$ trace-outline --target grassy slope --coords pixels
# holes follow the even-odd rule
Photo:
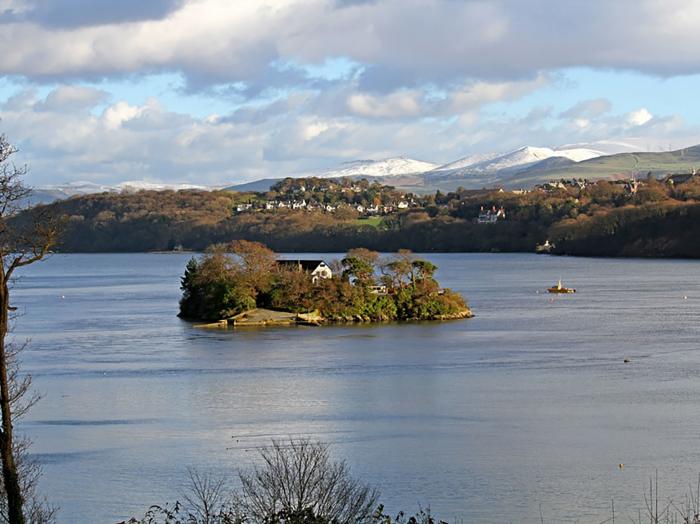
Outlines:
[[[691,172],[694,167],[700,167],[700,146],[695,146],[690,148],[667,152],[643,153],[624,153],[596,158],[567,166],[548,170],[527,170],[515,175],[506,183],[510,186],[517,185],[527,186],[550,180],[564,178],[586,178],[591,179],[617,177],[645,176],[650,172],[655,176],[671,173]]]
[[[657,177],[670,173],[690,172],[693,168],[700,167],[700,145],[681,150],[666,152],[640,153],[624,153],[591,159],[586,161],[564,165],[554,165],[543,168],[539,165],[524,170],[509,177],[500,179],[497,184],[488,184],[489,186],[502,185],[507,188],[529,187],[552,180],[576,178],[598,179],[638,177],[644,177],[650,172]],[[421,181],[413,179],[410,189],[418,193],[430,193],[438,189],[445,191],[453,190],[461,186],[465,188],[474,189],[482,187],[483,175],[466,175],[461,178],[448,178],[429,181],[424,175]],[[397,187],[409,189],[400,183],[394,183]]]

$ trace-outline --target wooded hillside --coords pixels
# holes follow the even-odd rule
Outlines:
[[[358,246],[386,252],[406,248],[417,252],[438,251],[534,251],[535,245],[548,239],[556,245],[553,252],[563,254],[621,256],[700,256],[700,246],[695,239],[700,231],[700,180],[693,178],[678,184],[650,180],[638,183],[603,181],[592,183],[572,181],[537,188],[526,193],[492,190],[451,192],[411,198],[409,207],[403,210],[384,205],[374,214],[361,213],[353,205],[341,202],[332,213],[316,207],[293,209],[289,207],[266,209],[262,206],[240,212],[241,202],[266,202],[271,195],[263,193],[237,193],[229,191],[146,191],[131,193],[108,193],[76,197],[48,205],[51,213],[66,217],[66,227],[59,250],[72,252],[151,251],[181,249],[202,250],[211,244],[243,239],[262,242],[279,252],[343,252]],[[505,215],[489,223],[478,223],[480,216],[502,207]]]

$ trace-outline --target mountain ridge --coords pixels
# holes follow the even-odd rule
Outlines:
[[[480,189],[485,187],[524,188],[555,179],[568,178],[587,178],[591,179],[652,176],[659,176],[673,172],[690,171],[700,166],[700,144],[673,151],[653,152],[626,152],[606,154],[592,148],[567,146],[556,148],[526,146],[506,152],[471,155],[442,165],[401,156],[377,160],[360,160],[343,163],[338,168],[300,174],[292,178],[315,176],[323,178],[364,178],[407,191],[419,193],[454,190],[459,187],[470,189]],[[208,186],[193,184],[170,184],[141,181],[128,181],[110,186],[87,182],[78,182],[36,188],[31,204],[41,204],[85,194],[147,190],[177,190],[181,189],[204,190],[222,189],[263,192],[283,178],[268,178],[224,186]]]

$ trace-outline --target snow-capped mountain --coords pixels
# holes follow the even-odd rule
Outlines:
[[[173,190],[175,191],[191,189],[198,190],[209,190],[213,188],[207,186],[183,183],[177,184],[154,183],[143,181],[127,181],[116,185],[115,188],[119,191],[133,191],[150,190],[154,191]]]
[[[553,157],[565,157],[575,162],[579,162],[607,155],[604,152],[587,148],[563,148],[554,150]]]
[[[607,155],[606,148],[594,149],[585,144],[555,148],[527,146],[506,152],[475,154],[442,165],[400,156],[377,160],[360,160],[344,163],[334,169],[312,172],[297,173],[298,177],[316,176],[326,178],[373,178],[379,182],[409,189],[441,187],[485,187],[504,183],[527,170],[551,170],[556,164],[557,168]],[[179,190],[186,189],[211,190],[217,188],[191,184],[171,184],[143,181],[127,181],[112,185],[103,185],[92,182],[77,182],[38,188],[37,202],[47,202],[77,195],[105,192],[134,192],[142,190]],[[265,191],[278,180],[270,178],[227,187],[239,191]]]
[[[127,181],[112,185],[104,185],[86,181],[77,181],[60,185],[42,186],[38,190],[55,193],[58,196],[62,196],[66,198],[71,196],[82,195],[106,192],[133,192],[143,190],[170,190],[193,189],[205,190],[210,189],[206,186],[187,184],[173,184],[155,183],[143,181]]]
[[[569,149],[553,149],[542,147],[527,146],[504,153],[494,153],[469,156],[447,164],[440,166],[431,172],[437,174],[444,174],[448,172],[452,174],[461,173],[477,173],[481,174],[507,171],[524,168],[552,157],[561,157],[566,158],[574,162],[578,162],[601,156],[603,153],[594,150],[581,148]]]
[[[421,173],[432,170],[438,167],[438,164],[416,160],[404,157],[394,157],[381,160],[361,160],[343,163],[338,168],[324,171],[316,174],[316,176],[327,178],[354,177],[362,176],[377,177],[398,176],[410,174]]]
[[[102,185],[87,181],[76,181],[63,184],[42,186],[36,189],[44,191],[49,191],[63,194],[67,196],[71,196],[96,193],[104,192],[113,190],[115,189],[111,186]]]

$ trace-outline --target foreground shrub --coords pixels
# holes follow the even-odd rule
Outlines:
[[[294,439],[285,442],[273,441],[271,445],[259,450],[260,464],[250,471],[239,471],[237,476],[241,486],[238,491],[232,490],[226,480],[190,470],[188,480],[188,488],[181,501],[161,506],[152,506],[142,519],[131,518],[129,524],[369,524],[375,520],[379,492],[353,477],[346,462],[332,459],[327,445],[306,439]]]

